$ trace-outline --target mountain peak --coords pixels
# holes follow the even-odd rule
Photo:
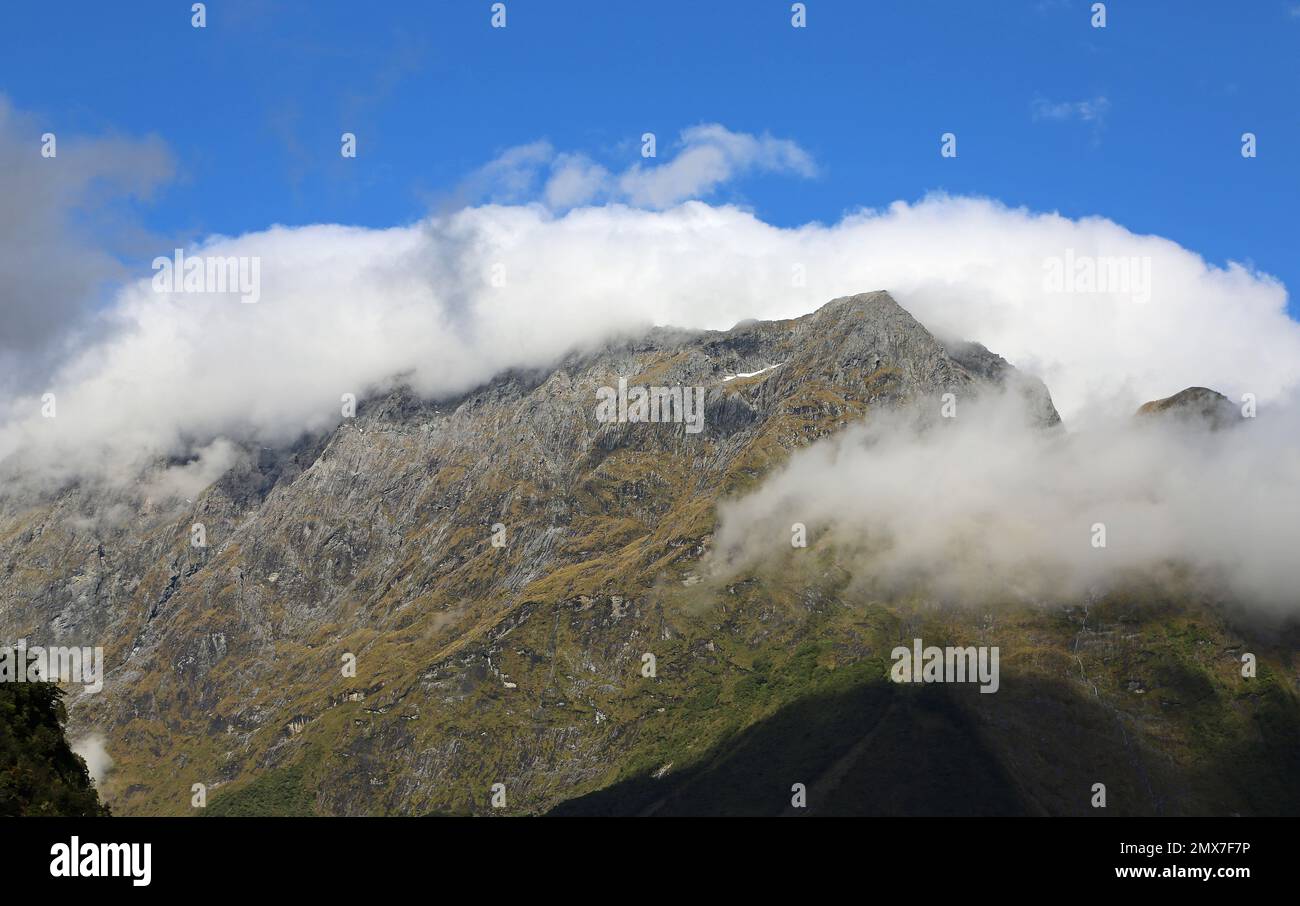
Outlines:
[[[819,311],[838,308],[851,307],[889,306],[903,310],[887,290],[874,290],[834,298],[820,306]]]
[[[1158,417],[1170,417],[1183,421],[1202,421],[1214,430],[1237,423],[1241,417],[1237,408],[1226,396],[1208,388],[1196,386],[1186,388],[1171,396],[1147,402],[1138,408],[1135,415],[1143,418]]]

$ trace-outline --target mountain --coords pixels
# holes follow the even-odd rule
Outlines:
[[[1202,387],[1189,387],[1169,397],[1144,403],[1137,411],[1137,416],[1147,419],[1172,419],[1205,424],[1215,431],[1241,422],[1241,414],[1228,398],[1218,392]]]
[[[905,409],[947,394],[1014,393],[1031,423],[1055,431],[1061,422],[1046,388],[979,344],[939,341],[884,292],[836,299],[808,316],[708,333],[660,328],[568,356],[551,370],[508,373],[457,399],[425,401],[402,389],[369,399],[335,429],[278,449],[258,448],[191,503],[152,501],[137,491],[76,486],[39,501],[12,494],[0,504],[0,637],[104,646],[109,672],[103,691],[71,700],[73,728],[103,732],[116,766],[100,789],[116,814],[194,814],[192,784],[207,786],[210,814],[785,813],[795,782],[807,785],[810,813],[1090,814],[1093,783],[1106,783],[1111,813],[1299,813],[1300,728],[1294,630],[1256,626],[1203,589],[1153,584],[1101,599],[975,609],[915,598],[879,600],[862,596],[836,550],[819,544],[722,581],[708,571],[718,503],[754,489],[793,453],[877,410]],[[1001,645],[1001,691],[985,696],[969,686],[890,684],[890,649],[920,635],[939,644]],[[618,420],[636,387],[688,388],[666,423]],[[693,387],[703,387],[704,419],[697,433],[688,419]],[[1239,675],[1244,651],[1259,658],[1256,678]],[[191,543],[199,523],[207,546]]]

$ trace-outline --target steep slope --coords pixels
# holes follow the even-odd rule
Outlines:
[[[190,814],[193,783],[208,785],[215,812],[314,810],[330,814],[492,812],[492,784],[505,784],[507,812],[619,807],[656,811],[782,811],[795,781],[838,791],[840,810],[1083,812],[1100,771],[1127,812],[1298,809],[1275,791],[1298,727],[1292,637],[1254,640],[1262,675],[1248,688],[1233,677],[1241,635],[1205,601],[1159,589],[1142,599],[978,614],[923,602],[859,600],[835,551],[821,548],[720,587],[702,576],[718,500],[751,488],[794,451],[880,407],[1011,388],[1024,397],[1027,417],[1049,427],[1059,421],[1045,388],[976,344],[941,344],[883,292],[835,300],[807,317],[701,333],[661,329],[569,357],[548,373],[507,374],[457,400],[426,402],[401,391],[364,402],[356,418],[286,450],[259,450],[183,509],[83,487],[35,504],[8,501],[0,518],[0,633],[105,648],[110,672],[103,693],[73,702],[74,723],[104,732],[117,765],[104,790],[116,813]],[[923,629],[927,637],[1007,646],[1003,670],[1021,678],[993,697],[884,685],[889,648]],[[705,387],[705,425],[698,435],[675,423],[598,422],[598,388],[617,386],[621,375],[629,386]],[[1213,772],[1240,739],[1252,748],[1254,794]],[[959,742],[969,758],[930,757],[928,774],[907,781],[916,753]],[[891,796],[862,789],[863,776],[890,777]],[[208,546],[191,545],[192,524],[203,523]]]

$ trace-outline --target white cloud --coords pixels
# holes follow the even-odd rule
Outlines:
[[[563,210],[595,201],[607,192],[611,176],[608,170],[580,154],[565,154],[556,158],[545,187],[544,200],[547,206],[553,210]]]
[[[1066,420],[1081,425],[1096,411],[1122,411],[1193,384],[1214,387],[1233,397],[1252,391],[1265,406],[1300,383],[1300,326],[1285,315],[1286,290],[1274,280],[1236,265],[1220,269],[1166,239],[1136,235],[1109,221],[1029,213],[980,199],[936,197],[852,215],[835,224],[778,229],[746,211],[694,202],[656,212],[616,205],[578,208],[558,217],[540,205],[474,207],[407,227],[379,230],[320,225],[216,239],[193,253],[261,256],[262,301],[246,306],[229,297],[155,294],[147,276],[122,288],[104,317],[114,328],[104,340],[73,354],[45,389],[57,393],[57,418],[42,418],[39,394],[14,397],[0,413],[0,457],[34,477],[123,479],[160,456],[192,457],[222,437],[238,442],[280,442],[339,422],[341,393],[363,394],[402,375],[423,395],[445,396],[467,391],[508,367],[546,366],[574,347],[647,322],[722,329],[746,318],[782,318],[802,314],[837,296],[884,287],[937,335],[976,339],[1045,380]],[[1044,290],[1044,262],[1069,253],[1081,256],[1146,256],[1151,262],[1150,302],[1138,303],[1124,292],[1059,293]],[[231,453],[218,444],[200,464],[173,476],[187,494]],[[807,286],[792,286],[794,266],[802,266]],[[507,279],[500,288],[489,280],[497,264]]]
[[[183,463],[169,466],[151,473],[143,488],[146,498],[169,499],[193,499],[233,467],[246,458],[245,452],[226,438],[220,437],[205,446],[186,450],[186,455],[192,457]]]
[[[549,142],[538,141],[509,148],[487,164],[479,168],[465,180],[464,191],[471,196],[486,198],[497,203],[513,203],[529,200],[535,196],[539,174],[551,164],[556,155],[555,150]]]
[[[1052,102],[1040,96],[1034,99],[1031,106],[1035,120],[1065,121],[1076,120],[1101,126],[1110,108],[1110,101],[1104,96],[1071,102]]]
[[[919,421],[907,413],[876,413],[864,423],[798,453],[754,494],[723,507],[715,540],[715,569],[721,578],[768,563],[790,547],[792,522],[805,523],[811,544],[830,541],[867,594],[921,593],[968,603],[994,603],[1014,599],[1051,603],[1112,590],[1131,577],[1175,579],[1183,568],[1202,594],[1226,590],[1238,601],[1294,614],[1300,577],[1295,520],[1300,508],[1300,407],[1289,403],[1227,430],[1211,432],[1196,424],[1133,418],[1128,412],[1080,431],[1048,431],[1026,424],[1014,394],[977,401],[958,400],[955,418]],[[1093,546],[1096,525],[1105,526],[1105,547]]]
[[[107,750],[105,737],[101,733],[94,732],[82,737],[71,743],[70,747],[74,753],[82,757],[86,762],[88,771],[96,786],[101,786],[113,765],[113,760]]]
[[[730,131],[719,124],[705,124],[683,130],[676,154],[667,160],[638,160],[617,174],[579,153],[559,153],[546,141],[512,147],[469,177],[465,187],[470,196],[501,203],[537,200],[556,212],[580,205],[602,202],[621,202],[644,208],[663,209],[687,200],[708,198],[729,181],[754,173],[783,173],[809,178],[818,173],[812,157],[793,141]]]
[[[720,185],[747,172],[790,172],[806,178],[816,175],[816,168],[810,156],[795,143],[765,135],[758,137],[741,133],[734,133],[717,124],[692,127],[682,133],[682,150],[670,162],[654,166],[638,163],[620,175],[617,180],[618,196],[639,207],[664,208],[688,199],[707,197]]]

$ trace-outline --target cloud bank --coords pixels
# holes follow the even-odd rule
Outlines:
[[[940,337],[975,339],[1046,381],[1063,416],[1072,426],[1196,384],[1259,397],[1262,417],[1300,381],[1300,326],[1285,315],[1286,289],[1267,276],[1234,264],[1220,269],[1167,239],[1137,235],[1110,221],[1012,209],[987,199],[936,197],[851,213],[836,223],[780,228],[737,206],[688,201],[661,209],[618,203],[579,206],[560,213],[539,201],[469,207],[407,226],[377,230],[331,225],[279,228],[187,246],[186,256],[248,256],[260,259],[260,302],[241,305],[237,296],[155,292],[148,272],[122,285],[85,335],[39,388],[9,397],[0,412],[0,459],[8,471],[49,488],[73,480],[123,483],[163,457],[185,464],[160,480],[162,491],[189,496],[239,458],[239,444],[282,443],[338,423],[342,393],[362,395],[401,380],[428,397],[450,397],[470,390],[508,368],[549,366],[570,349],[651,323],[721,329],[747,318],[786,318],[809,312],[834,297],[883,287]],[[657,204],[713,185],[746,167],[805,168],[794,144],[701,127],[687,132],[677,156],[596,180],[607,191]],[[541,144],[516,155],[495,180],[510,185],[510,167],[559,164],[560,174],[573,163]],[[1144,261],[1150,284],[1139,288],[1102,277],[1112,261]],[[1060,282],[1061,262],[1088,263],[1092,278]],[[546,183],[518,182],[511,191],[558,192],[551,168]],[[45,393],[53,394],[56,416],[45,418]],[[14,299],[9,317],[23,317],[24,300]]]
[[[1212,386],[1234,398],[1251,391],[1265,408],[1300,382],[1300,326],[1285,315],[1286,291],[1275,281],[1234,264],[1221,270],[1168,240],[1132,234],[1111,221],[1029,213],[982,199],[937,197],[850,215],[836,224],[779,229],[738,208],[690,202],[661,212],[616,205],[579,208],[558,217],[540,205],[481,206],[389,231],[317,225],[215,239],[186,254],[260,257],[261,302],[245,306],[232,296],[155,293],[148,276],[122,287],[104,317],[109,332],[71,355],[45,389],[56,394],[57,416],[44,419],[39,394],[14,397],[0,419],[0,457],[58,479],[123,476],[156,456],[188,456],[223,437],[242,442],[282,442],[338,422],[340,394],[367,392],[403,375],[419,393],[442,397],[467,391],[508,367],[545,367],[571,348],[650,322],[723,329],[742,319],[796,317],[837,296],[884,287],[937,335],[978,340],[1045,381],[1066,421],[1086,419],[1090,411],[1124,409],[1191,385]],[[1046,290],[1045,262],[1069,253],[1093,257],[1150,257],[1150,300],[1139,303],[1132,293]]]
[[[1300,563],[1294,555],[1296,514],[1300,509],[1300,407],[1277,408],[1268,418],[1243,419],[1227,430],[1212,431],[1196,421],[1122,417],[1078,431],[1051,431],[1026,423],[1019,398],[1009,395],[958,402],[956,418],[917,419],[911,412],[886,412],[798,453],[754,494],[722,506],[714,549],[714,571],[724,577],[771,562],[773,555],[813,556],[811,551],[791,549],[792,523],[804,523],[811,547],[830,543],[859,579],[880,595],[917,592],[963,603],[1020,600],[1052,603],[1108,592],[1132,577],[1195,580],[1197,588],[1281,612],[1296,613]]]

